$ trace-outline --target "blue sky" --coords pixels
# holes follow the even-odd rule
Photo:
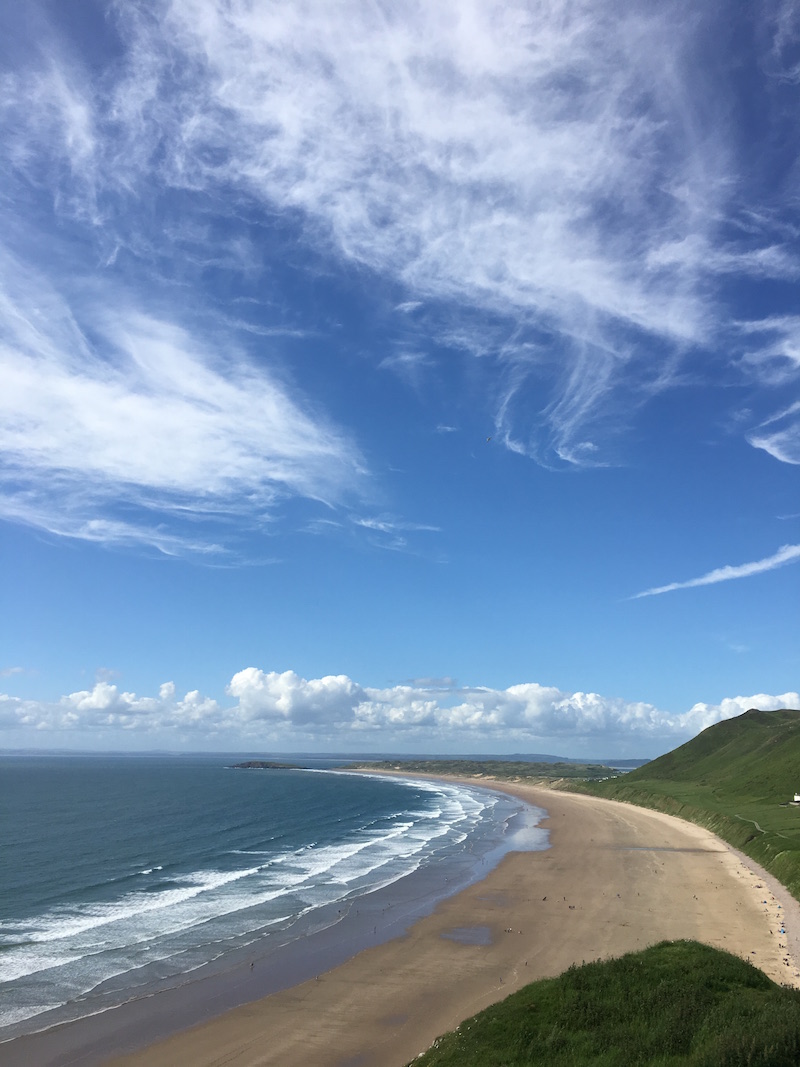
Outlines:
[[[384,750],[653,756],[747,707],[798,706],[800,551],[800,188],[798,116],[800,17],[792,3],[727,4],[443,3],[32,0],[0,11],[0,554],[0,745],[108,749]]]

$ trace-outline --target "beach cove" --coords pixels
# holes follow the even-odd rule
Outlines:
[[[394,940],[358,951],[350,960],[303,983],[246,1004],[250,967],[244,963],[238,976],[240,1006],[219,1014],[209,1004],[209,1021],[148,1044],[148,1010],[142,1010],[136,1051],[105,1061],[117,1067],[174,1067],[178,1065],[306,1065],[316,1067],[401,1067],[464,1019],[533,980],[558,974],[575,963],[621,955],[666,939],[691,938],[747,958],[777,982],[799,985],[796,938],[800,925],[800,906],[766,874],[704,829],[663,814],[615,802],[522,785],[482,781],[482,785],[509,793],[546,810],[551,848],[543,852],[511,853],[482,880],[444,901]],[[9,1045],[8,1050],[23,1052],[25,1041]],[[45,1036],[57,1048],[58,1030]]]

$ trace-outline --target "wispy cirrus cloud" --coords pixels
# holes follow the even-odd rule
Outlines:
[[[746,439],[753,447],[763,450],[782,463],[800,464],[800,399],[787,404],[788,397],[800,395],[800,315],[783,314],[735,324],[744,341],[745,349],[741,363],[748,377],[771,390],[779,390],[782,402],[781,407],[762,420],[759,425],[747,432]]]
[[[28,70],[8,72],[3,81],[3,133],[10,206],[37,216],[48,199],[58,220],[68,220],[106,268],[132,262],[151,285],[166,265],[259,274],[265,252],[242,228],[218,226],[220,218],[288,219],[314,254],[363,267],[407,297],[395,303],[407,330],[491,360],[498,440],[544,462],[589,467],[609,462],[608,445],[647,396],[674,383],[681,357],[718,340],[727,317],[714,302],[719,276],[792,279],[798,274],[798,258],[767,212],[750,203],[747,234],[740,224],[748,190],[727,135],[730,95],[697,58],[718,14],[675,0],[657,6],[513,1],[499,8],[474,0],[448,0],[433,7],[410,2],[386,7],[315,0],[255,6],[245,0],[188,0],[180,4],[132,0],[109,10],[107,25],[118,37],[118,55],[98,73],[46,33]],[[786,58],[796,23],[785,6],[771,6],[767,54]],[[425,351],[409,341],[385,366],[416,377]],[[794,441],[755,435],[751,441],[780,459],[795,454]],[[765,352],[773,342],[754,328],[754,348]],[[20,232],[15,248],[30,244],[30,233]]]
[[[107,544],[148,546],[170,555],[224,553],[232,518],[252,528],[265,524],[276,501],[289,494],[331,502],[356,489],[366,472],[355,446],[310,408],[306,410],[273,374],[228,344],[126,304],[126,293],[109,289],[72,303],[38,274],[8,254],[0,256],[0,357],[3,367],[3,387],[0,391],[0,515],[62,535]],[[216,523],[213,536],[199,526],[202,520]],[[117,305],[111,310],[100,301],[101,294]]]
[[[441,532],[439,527],[427,524],[411,522],[385,515],[379,516],[361,516],[351,515],[351,525],[366,532],[374,545],[383,549],[400,552],[411,551],[408,533],[437,533]]]
[[[797,47],[800,40],[800,20],[796,6],[789,0],[767,0],[763,7],[766,14],[769,46],[766,55],[766,70],[771,77],[793,84],[800,82],[800,62],[797,58]]]
[[[774,315],[766,318],[736,323],[743,336],[761,339],[745,357],[750,363],[761,367],[768,364],[773,383],[778,385],[794,379],[794,374],[800,367],[800,316],[792,315]]]
[[[378,365],[381,369],[389,370],[398,376],[406,385],[417,390],[421,389],[426,372],[432,367],[432,362],[424,352],[402,346],[390,355],[383,358]]]
[[[774,458],[782,462],[795,465],[800,464],[800,401],[764,421],[758,429],[749,433],[747,439],[754,447],[764,450]]]
[[[542,418],[568,463],[589,460],[580,425],[590,419],[638,354],[626,334],[649,334],[672,343],[696,342],[705,336],[708,315],[691,284],[699,265],[655,254],[707,226],[727,185],[724,150],[684,121],[693,88],[674,75],[684,62],[686,38],[673,32],[683,8],[669,5],[660,16],[607,6],[601,18],[593,5],[506,5],[501,11],[476,2],[439,5],[435,11],[411,3],[392,12],[350,4],[335,9],[313,2],[262,9],[240,3],[195,3],[162,9],[164,18],[147,19],[138,5],[126,17],[135,46],[117,99],[132,137],[126,160],[139,174],[149,171],[157,154],[163,179],[178,187],[202,188],[226,183],[285,211],[299,211],[311,222],[307,233],[347,257],[403,284],[412,296],[403,306],[433,300],[450,307],[467,306],[500,316],[494,348],[511,320],[544,325],[565,371],[557,376],[558,395]],[[539,365],[534,352],[515,345],[515,357]],[[171,57],[177,47],[186,61],[177,74]],[[654,369],[639,359],[637,374],[652,379]],[[659,94],[651,93],[654,65],[661,78]]]
[[[669,363],[659,346],[698,344],[707,339],[714,320],[698,282],[709,273],[710,253],[743,271],[752,267],[713,244],[731,193],[731,160],[700,67],[691,61],[704,17],[677,0],[657,8],[581,3],[529,5],[518,0],[499,8],[473,0],[449,0],[434,9],[411,2],[387,9],[350,1],[333,7],[315,0],[255,7],[244,0],[190,0],[181,4],[132,2],[113,10],[122,56],[97,80],[59,49],[45,45],[33,95],[25,78],[10,76],[7,95],[16,163],[30,178],[47,170],[61,210],[102,222],[94,235],[114,256],[122,246],[149,260],[164,254],[165,245],[201,247],[197,215],[185,212],[165,227],[133,227],[120,205],[173,191],[302,220],[304,240],[319,250],[361,264],[409,293],[396,307],[407,313],[433,303],[423,329],[442,338],[460,334],[468,348],[498,356],[498,403],[515,422],[508,434],[520,450],[580,465],[603,460],[586,434],[620,386],[667,381]],[[549,381],[551,402],[535,414],[518,372],[520,362]],[[495,317],[483,339],[457,322],[465,310]],[[786,253],[767,241],[757,263],[788,269]],[[530,344],[531,329],[543,332],[544,345]],[[693,104],[699,94],[706,100],[702,118]],[[513,387],[503,383],[511,357]]]
[[[409,522],[383,517],[379,518],[371,517],[354,517],[352,521],[358,526],[372,531],[384,533],[394,533],[398,531],[419,531],[438,532],[439,528],[435,526]]]
[[[800,560],[800,545],[785,545],[771,556],[760,560],[734,566],[728,565],[715,569],[700,577],[685,581],[675,582],[662,586],[649,589],[634,595],[631,599],[637,599],[661,594],[677,590],[704,586],[747,577],[773,570],[784,565]]]

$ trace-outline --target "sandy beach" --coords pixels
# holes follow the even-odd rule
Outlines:
[[[519,785],[481,782],[513,793],[547,810],[551,847],[544,852],[512,853],[483,880],[444,902],[401,937],[358,953],[347,962],[305,983],[234,1009],[134,1053],[108,1061],[118,1067],[189,1067],[277,1065],[284,1067],[401,1067],[464,1019],[535,979],[558,974],[571,965],[626,953],[665,939],[692,938],[748,958],[778,982],[800,985],[792,937],[800,931],[800,908],[783,888],[709,832],[672,817],[615,802]]]

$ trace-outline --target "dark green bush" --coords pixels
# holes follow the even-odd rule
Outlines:
[[[536,982],[467,1021],[414,1062],[415,1067],[575,1067],[636,1067],[640,1065],[707,1067],[796,1067],[800,1062],[800,992],[778,986],[756,968],[734,956],[692,941],[663,943],[619,959],[573,967],[558,978]]]

